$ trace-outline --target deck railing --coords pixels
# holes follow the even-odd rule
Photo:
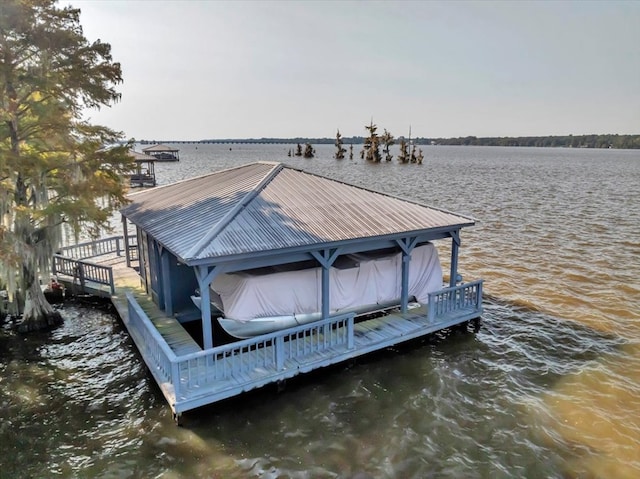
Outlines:
[[[201,387],[215,382],[230,381],[230,388],[234,378],[242,378],[246,386],[253,381],[257,383],[269,376],[273,376],[292,368],[298,368],[302,371],[306,370],[304,363],[311,364],[314,358],[331,348],[347,350],[353,348],[354,324],[354,314],[345,314],[308,324],[228,344],[178,357],[171,349],[130,293],[127,294],[130,328],[140,340],[136,342],[146,360],[150,360],[153,364],[148,364],[151,370],[159,373],[163,381],[169,382],[173,385],[175,396],[179,397],[183,390]]]
[[[164,339],[135,299],[131,293],[127,292],[128,318],[129,323],[127,328],[134,339],[145,361],[161,386],[164,383],[174,383],[173,378],[179,378],[179,374],[176,366],[176,356]]]
[[[189,389],[199,387],[209,383],[228,380],[237,377],[258,381],[268,375],[275,375],[293,367],[305,372],[306,366],[328,349],[340,349],[347,350],[353,348],[354,322],[354,315],[350,313],[332,317],[306,325],[299,326],[221,346],[177,358],[180,374],[180,386]]]
[[[103,255],[115,253],[119,257],[124,250],[124,240],[122,236],[114,236],[93,241],[80,243],[73,245],[64,247],[60,249],[59,253],[64,256],[79,259],[85,259]]]
[[[52,265],[52,275],[63,275],[73,278],[74,284],[76,280],[84,292],[87,282],[108,286],[111,294],[115,293],[112,267],[88,261],[85,259],[105,255],[112,255],[121,256],[125,249],[125,242],[122,236],[111,237],[64,247],[60,249],[58,254],[53,254]],[[137,244],[129,244],[129,257],[131,261],[137,261],[138,257]]]
[[[441,317],[453,312],[465,310],[482,313],[482,290],[483,280],[475,281],[448,288],[429,294],[428,315],[431,321],[436,321]]]
[[[83,260],[78,260],[66,257],[59,254],[54,254],[52,261],[52,275],[63,275],[73,278],[73,284],[77,281],[83,292],[88,282],[108,286],[111,294],[115,294],[115,288],[112,267],[90,262]]]

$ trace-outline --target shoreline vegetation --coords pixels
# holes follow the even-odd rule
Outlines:
[[[412,142],[417,145],[491,146],[526,147],[592,148],[640,149],[640,135],[629,135],[605,134],[599,135],[538,136],[526,137],[478,137],[472,136],[452,138],[434,138],[420,137],[412,138]],[[336,138],[327,137],[317,138],[303,137],[281,138],[264,138],[234,138],[191,140],[140,140],[140,144],[169,143],[198,144],[288,144],[335,144]],[[356,145],[365,144],[367,138],[360,136],[342,137],[340,142],[344,145]],[[405,137],[397,137],[398,142]]]

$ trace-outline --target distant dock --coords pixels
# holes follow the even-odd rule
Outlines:
[[[154,157],[158,161],[179,161],[179,149],[169,146],[162,144],[159,144],[147,147],[142,150],[144,154]]]

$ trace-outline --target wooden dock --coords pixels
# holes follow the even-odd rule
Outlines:
[[[375,318],[356,322],[353,313],[333,316],[323,320],[261,336],[203,350],[176,317],[165,315],[146,292],[135,269],[127,266],[125,256],[121,254],[122,244],[107,238],[108,245],[99,244],[83,254],[90,254],[91,261],[57,254],[54,260],[54,271],[68,288],[79,288],[78,273],[82,272],[82,285],[85,291],[109,297],[171,408],[177,421],[183,412],[235,396],[244,392],[395,345],[480,317],[482,310],[482,280],[444,289],[430,295],[429,304],[403,313],[397,310]],[[69,249],[66,254],[81,254],[79,249]]]
[[[176,319],[165,315],[147,294],[141,283],[140,277],[135,268],[127,266],[126,259],[116,245],[115,250],[105,252],[99,249],[81,253],[92,260],[73,258],[62,255],[55,255],[53,273],[58,276],[58,281],[74,294],[78,293],[110,298],[119,315],[126,325],[128,319],[128,311],[127,294],[131,295],[139,305],[171,349],[179,356],[202,350],[194,339]],[[82,270],[82,274],[78,274],[78,270]],[[108,277],[113,281],[105,281]]]

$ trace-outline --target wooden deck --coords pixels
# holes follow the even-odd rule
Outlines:
[[[202,350],[200,346],[175,318],[167,317],[151,299],[142,286],[140,277],[136,269],[127,266],[125,257],[115,252],[102,253],[98,250],[95,255],[90,256],[91,262],[85,260],[82,262],[88,273],[92,268],[86,268],[87,263],[96,270],[104,268],[112,271],[113,285],[100,282],[101,278],[110,275],[98,275],[98,277],[86,276],[81,283],[80,279],[76,273],[77,268],[66,264],[67,262],[71,264],[78,263],[78,259],[65,257],[65,262],[61,264],[67,269],[54,271],[58,276],[58,280],[68,289],[74,293],[80,293],[103,297],[109,297],[121,317],[126,324],[128,317],[127,292],[133,296],[168,345],[176,355],[183,355]]]
[[[464,320],[460,314],[436,322],[428,320],[424,307],[411,313],[396,313],[356,323],[352,314],[277,333],[273,338],[248,340],[257,344],[245,343],[218,349],[218,355],[205,352],[177,359],[180,361],[178,388],[164,392],[176,414],[207,404],[213,403],[262,386],[287,379],[306,372],[338,363],[414,339],[477,317],[477,312],[469,309]],[[285,358],[280,366],[275,359],[279,354],[278,347],[287,349],[283,354]],[[277,341],[278,335],[284,336],[279,346]],[[329,333],[334,338],[326,338],[328,324]],[[220,374],[220,370],[229,372],[229,375]],[[349,329],[353,331],[350,340]]]
[[[482,310],[482,282],[478,281],[442,290],[430,295],[429,304],[403,313],[397,310],[376,318],[356,322],[353,314],[338,315],[306,325],[203,350],[176,318],[166,316],[146,293],[135,269],[126,266],[125,256],[110,252],[93,256],[85,271],[95,274],[95,278],[84,277],[85,288],[110,297],[139,351],[178,420],[183,412],[235,396],[244,392],[395,345],[480,317]],[[67,274],[58,272],[58,280],[72,287],[77,284],[77,277],[69,277],[78,269],[66,263],[80,260],[65,258],[60,264]],[[102,284],[104,276],[113,279],[113,285]]]

